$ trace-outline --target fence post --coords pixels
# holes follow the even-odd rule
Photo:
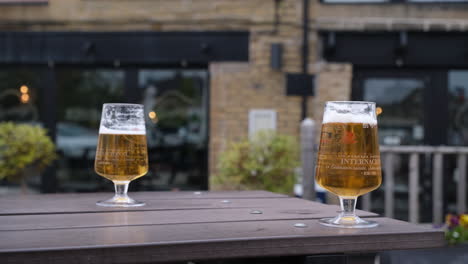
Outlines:
[[[409,163],[409,173],[410,171],[409,180],[409,221],[412,223],[419,223],[419,153],[411,153]]]
[[[394,154],[393,152],[389,152],[385,157],[384,163],[384,167],[385,179],[384,177],[385,185],[385,189],[384,187],[385,192],[384,207],[385,216],[388,217],[392,218],[394,215],[394,163],[393,165],[394,158]]]
[[[311,118],[306,118],[301,122],[300,131],[301,157],[302,171],[302,175],[303,199],[311,200],[315,200],[316,195],[315,190],[315,163],[316,163],[314,146],[315,142],[315,123]]]
[[[435,152],[433,159],[433,180],[432,184],[433,192],[432,199],[433,197],[433,224],[441,224],[443,220],[443,178],[442,180],[443,174],[443,157],[441,152]]]
[[[465,213],[466,207],[466,168],[467,162],[466,155],[461,153],[458,155],[457,164],[458,170],[457,195],[457,214],[461,214]]]

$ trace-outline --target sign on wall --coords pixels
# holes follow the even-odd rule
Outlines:
[[[251,137],[256,133],[261,130],[272,130],[276,131],[276,123],[277,115],[276,110],[270,109],[251,109],[249,112],[249,128],[248,126],[249,137]]]

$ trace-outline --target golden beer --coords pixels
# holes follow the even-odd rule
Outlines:
[[[148,170],[148,163],[147,150],[146,135],[142,134],[99,134],[98,144],[96,153],[95,164],[95,171],[100,175],[112,181],[130,181],[146,174]]]
[[[330,122],[322,124],[322,127],[316,171],[316,181],[325,189],[341,197],[356,197],[369,192],[379,187],[381,183],[381,171],[380,156],[376,124],[356,123],[346,123]]]

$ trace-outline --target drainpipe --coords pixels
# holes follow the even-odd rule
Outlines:
[[[302,71],[303,75],[308,73],[308,60],[309,54],[308,39],[309,17],[309,0],[303,0],[303,27],[302,50]],[[303,95],[302,97],[301,108],[301,120],[304,120],[306,118],[308,110],[308,105],[307,101],[308,97],[307,95]]]

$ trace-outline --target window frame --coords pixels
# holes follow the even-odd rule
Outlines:
[[[6,5],[13,5],[11,6],[20,5],[47,5],[49,4],[49,0],[0,0],[0,4],[1,6]]]

